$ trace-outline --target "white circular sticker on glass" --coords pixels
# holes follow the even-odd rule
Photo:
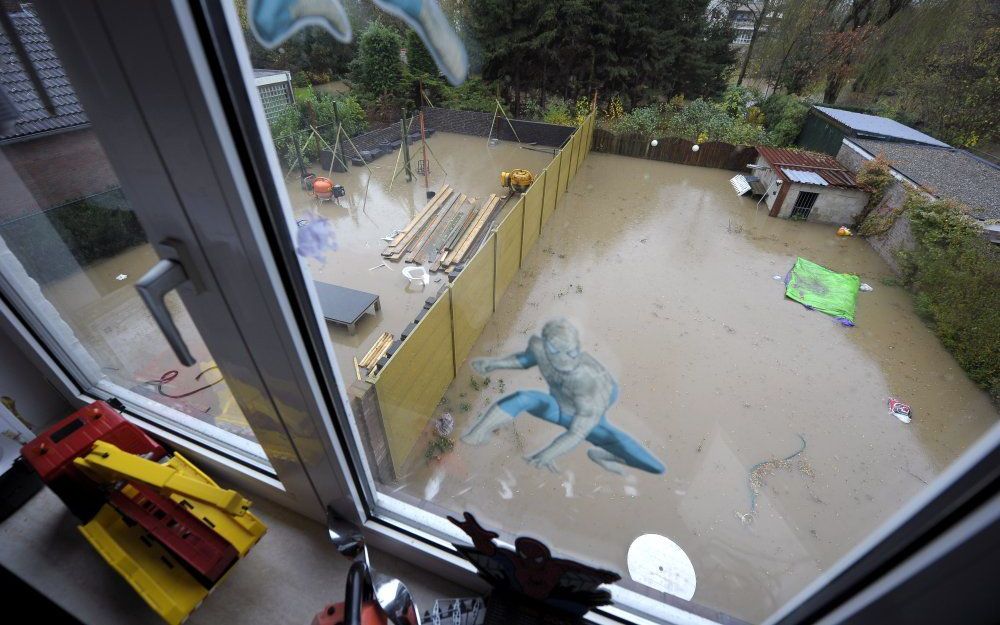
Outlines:
[[[688,600],[694,596],[696,585],[696,575],[692,562],[683,550],[675,543],[664,536],[653,534],[645,534],[634,540],[628,549],[627,564],[630,577],[635,581],[651,588]]]

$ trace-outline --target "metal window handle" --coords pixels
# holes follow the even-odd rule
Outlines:
[[[164,298],[167,293],[189,281],[188,276],[180,262],[170,259],[162,259],[135,283],[135,287],[179,361],[185,366],[192,366],[197,362],[191,354],[165,304]]]

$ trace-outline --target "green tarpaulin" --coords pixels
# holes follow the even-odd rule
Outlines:
[[[861,279],[856,275],[836,273],[822,266],[800,257],[796,261],[790,273],[786,288],[786,296],[809,307],[839,318],[845,318],[854,323],[857,299]]]

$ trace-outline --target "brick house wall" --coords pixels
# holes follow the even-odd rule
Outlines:
[[[0,151],[21,183],[0,182],[0,197],[5,198],[0,204],[0,223],[40,212],[76,199],[99,193],[118,186],[118,181],[92,129],[85,128],[29,139],[0,146]],[[19,188],[6,188],[15,185]]]

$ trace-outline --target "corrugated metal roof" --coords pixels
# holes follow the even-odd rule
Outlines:
[[[11,13],[10,17],[38,73],[56,108],[56,115],[52,116],[46,111],[18,59],[5,33],[0,29],[0,86],[7,92],[20,115],[10,132],[0,136],[0,141],[22,138],[33,134],[52,131],[87,124],[88,120],[72,88],[41,24],[31,8],[26,6],[21,12]]]
[[[903,124],[888,118],[867,114],[821,106],[815,106],[814,108],[850,128],[861,136],[868,136],[878,138],[887,138],[942,147],[950,147],[949,145]]]
[[[830,186],[849,188],[858,188],[857,183],[853,173],[848,170],[832,157],[825,154],[794,149],[757,146],[758,152],[780,176],[790,179],[784,172],[785,166],[797,171],[815,173]]]
[[[800,183],[811,184],[822,186],[828,186],[828,183],[818,174],[814,172],[782,167],[781,170],[791,181]]]

